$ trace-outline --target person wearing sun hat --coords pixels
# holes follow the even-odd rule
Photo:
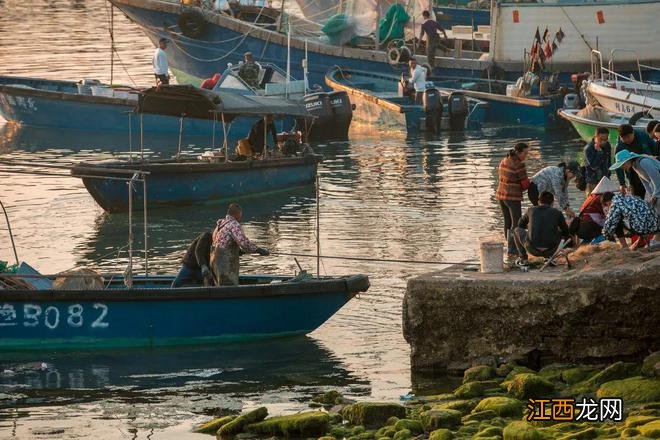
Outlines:
[[[637,173],[646,191],[646,198],[656,216],[656,224],[655,231],[647,231],[654,234],[654,238],[651,243],[651,248],[660,247],[660,207],[660,161],[652,157],[646,156],[631,152],[627,150],[621,150],[615,156],[616,162],[609,168],[613,171],[618,169],[622,169],[626,171],[632,170]]]

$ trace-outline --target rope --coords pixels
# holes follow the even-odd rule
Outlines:
[[[471,266],[476,263],[464,262],[446,262],[438,261],[420,260],[398,259],[391,259],[373,258],[361,257],[337,256],[321,255],[320,258],[325,259],[333,259],[370,262],[389,263],[401,263],[420,264],[443,265],[456,265]],[[271,252],[271,255],[284,256],[317,258],[317,255],[313,254],[290,253],[280,252]]]

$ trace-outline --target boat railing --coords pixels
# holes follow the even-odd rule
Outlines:
[[[630,77],[630,80],[634,82],[642,82],[642,77],[641,68],[637,54],[637,51],[633,49],[615,49],[610,50],[610,59],[608,65],[609,70],[613,72],[616,70],[614,65],[615,61],[615,53],[621,52],[632,53],[634,56],[636,61],[639,78],[638,81],[634,79],[634,75]]]

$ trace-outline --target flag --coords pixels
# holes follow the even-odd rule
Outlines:
[[[541,43],[541,40],[539,28],[537,27],[535,35],[535,40],[537,43]]]
[[[543,41],[545,41],[547,38],[549,31],[547,27],[546,28],[543,35],[542,40]]]
[[[565,33],[563,32],[561,28],[560,28],[558,32],[556,34],[556,38],[559,43],[561,43],[564,37],[565,37]]]
[[[535,40],[532,46],[530,54],[533,59],[535,57],[537,53],[538,44]]]
[[[558,45],[554,42],[552,44],[552,51],[553,53],[558,49]]]
[[[548,59],[552,57],[553,53],[552,47],[549,41],[547,41],[544,50],[544,54],[546,58],[547,59]]]

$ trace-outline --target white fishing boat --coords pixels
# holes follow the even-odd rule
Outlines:
[[[660,85],[642,81],[641,67],[638,68],[638,80],[634,76],[626,77],[617,73],[614,69],[614,56],[617,51],[613,51],[607,68],[603,68],[601,52],[592,51],[592,79],[587,86],[587,93],[609,112],[618,113],[629,117],[637,114],[652,115],[660,114]],[[624,51],[630,53],[635,51]]]

